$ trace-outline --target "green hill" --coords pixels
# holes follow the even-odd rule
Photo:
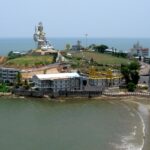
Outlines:
[[[92,57],[93,61],[97,62],[97,63],[105,65],[108,64],[117,64],[115,65],[120,64],[124,63],[122,64],[129,62],[129,60],[125,58],[113,56],[109,54],[104,54],[96,52],[76,52],[78,53],[73,53],[72,56],[78,58],[78,59],[81,58],[89,60],[91,60]]]
[[[51,64],[53,61],[53,56],[45,55],[47,56],[22,56],[14,59],[10,59],[6,62],[4,66],[8,67],[23,68],[38,67],[43,66],[49,64]]]

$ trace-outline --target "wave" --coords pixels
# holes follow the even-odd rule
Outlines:
[[[141,150],[143,149],[145,141],[144,138],[145,140],[145,124],[143,119],[141,115],[137,110],[136,112],[138,115],[141,121],[143,128],[143,143],[141,147]]]
[[[114,149],[121,150],[142,150],[144,145],[142,142],[142,145],[135,144],[133,141],[136,139],[137,131],[137,126],[134,126],[134,128],[133,132],[132,132],[127,136],[122,136],[121,139],[121,144],[116,144],[112,143],[111,145],[112,145],[116,148]]]
[[[121,140],[120,144],[112,143],[110,143],[115,149],[120,150],[120,149],[123,150],[142,150],[144,146],[145,140],[145,124],[142,116],[136,109],[132,108],[125,104],[122,104],[122,106],[126,109],[127,109],[130,114],[130,116],[135,117],[136,114],[140,120],[142,127],[142,131],[141,142],[142,140],[141,144],[140,144],[136,142],[135,143],[137,136],[139,139],[138,135],[139,137],[138,133],[139,131],[138,132],[138,127],[136,125],[132,128],[132,132],[129,133],[129,135],[121,136]]]

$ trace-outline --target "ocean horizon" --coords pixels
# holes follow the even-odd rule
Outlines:
[[[150,38],[94,38],[88,37],[87,40],[87,46],[89,46],[91,44],[95,44],[99,45],[104,44],[108,46],[110,47],[108,48],[116,48],[117,50],[126,52],[131,48],[132,48],[135,43],[139,42],[142,47],[146,48],[150,48]],[[0,38],[0,55],[6,56],[7,55],[9,51],[18,51],[22,52],[23,51],[27,51],[33,49],[35,49],[37,45],[38,44],[34,42],[33,38],[25,38],[21,37],[23,38]],[[55,49],[60,50],[61,50],[65,49],[66,44],[75,45],[79,39],[84,47],[86,44],[86,38],[84,37],[56,37],[49,37],[48,39]]]

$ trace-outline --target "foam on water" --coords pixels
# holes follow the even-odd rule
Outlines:
[[[133,142],[135,141],[137,137],[135,137],[139,135],[137,135],[138,131],[138,127],[135,125],[132,130],[133,131],[128,134],[130,135],[121,136],[121,144],[111,143],[109,144],[114,145],[112,146],[116,148],[114,149],[123,150],[142,150],[144,146],[145,130],[145,124],[143,119],[140,113],[134,109],[132,109],[126,105],[124,104],[122,104],[124,108],[128,110],[130,112],[130,116],[135,117],[136,113],[137,114],[140,120],[142,127],[142,135],[143,133],[142,138],[142,144],[138,144],[137,142]],[[143,111],[142,112],[146,113],[147,115],[148,113],[147,111],[149,110],[145,110],[145,107],[139,106],[139,109]]]
[[[142,150],[143,146],[143,143],[142,146],[137,144],[137,143],[132,142],[136,139],[137,132],[137,128],[138,127],[134,126],[133,131],[127,136],[122,136],[121,139],[121,144],[116,144],[112,143],[112,145],[116,148],[114,149],[121,150]]]
[[[143,119],[140,113],[136,111],[141,121],[143,129],[143,140],[140,150],[142,150],[144,146],[144,142],[145,134],[145,124]]]

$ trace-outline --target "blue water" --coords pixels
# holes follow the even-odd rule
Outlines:
[[[135,44],[138,40],[142,46],[148,48],[150,48],[150,39],[146,38],[145,39],[133,38],[128,39],[126,38],[87,38],[87,45],[94,44],[105,44],[109,46],[111,48],[113,47],[118,49],[119,50],[123,51],[127,51]],[[16,51],[25,51],[36,48],[36,44],[33,40],[32,38],[1,38],[0,41],[0,55],[7,55],[9,51],[13,50]],[[55,49],[61,50],[64,49],[66,44],[70,44],[72,45],[76,44],[77,40],[80,40],[83,46],[85,46],[86,44],[86,39],[82,37],[83,38],[49,38],[48,40],[51,42]]]

